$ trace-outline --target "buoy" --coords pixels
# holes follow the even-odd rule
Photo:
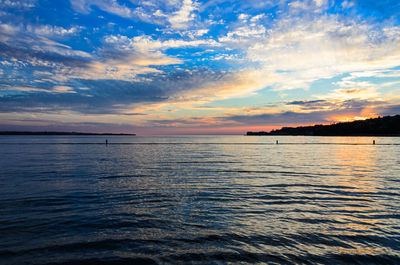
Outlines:
[[[278,144],[278,140],[276,140],[276,144]]]
[[[375,145],[375,140],[373,140],[373,145]]]
[[[106,142],[106,146],[108,144],[108,140],[106,138],[105,144]]]

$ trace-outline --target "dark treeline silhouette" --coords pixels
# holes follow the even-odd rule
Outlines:
[[[344,122],[328,125],[315,125],[311,126],[289,127],[283,127],[280,129],[269,132],[247,132],[247,135],[302,135],[325,136],[400,136],[400,115],[396,115],[394,116],[388,116],[375,118],[364,120],[349,122]]]
[[[73,132],[51,132],[44,131],[40,132],[22,131],[2,131],[1,133],[0,131],[0,135],[128,135],[133,136],[137,134],[114,133],[93,133]]]

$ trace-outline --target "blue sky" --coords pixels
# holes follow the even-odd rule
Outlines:
[[[46,130],[112,132],[135,132],[141,134],[231,133],[241,134],[248,130],[268,130],[282,126],[335,122],[387,115],[400,114],[400,3],[396,1],[333,1],[323,0],[295,1],[149,0],[145,1],[87,0],[53,1],[29,0],[0,0],[0,130]]]

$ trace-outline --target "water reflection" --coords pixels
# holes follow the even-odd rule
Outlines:
[[[19,145],[20,150],[8,144],[2,146],[0,155],[8,157],[8,161],[1,160],[0,168],[6,177],[0,178],[0,235],[4,243],[0,243],[0,263],[11,264],[27,263],[33,259],[38,263],[47,263],[56,256],[59,262],[81,263],[83,259],[94,259],[93,263],[101,263],[112,258],[117,263],[195,263],[202,264],[231,263],[340,263],[344,261],[368,263],[395,263],[399,261],[399,241],[398,210],[400,206],[400,189],[398,180],[399,152],[394,146],[367,145],[368,138],[351,138],[285,137],[279,139],[280,145],[273,145],[275,138],[223,137],[172,137],[140,138],[122,138],[118,141],[136,141],[139,145],[116,145],[117,139],[109,138],[109,145],[85,145],[81,143],[94,139],[79,138],[80,144],[62,145]],[[398,138],[384,140],[398,143]],[[160,144],[144,144],[152,140]],[[39,158],[47,163],[37,163]]]

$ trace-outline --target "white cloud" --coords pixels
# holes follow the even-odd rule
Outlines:
[[[139,6],[136,7],[132,6],[119,4],[117,0],[70,0],[72,8],[76,11],[85,14],[92,12],[92,7],[94,6],[106,12],[126,18],[137,18],[148,23],[160,25],[170,25],[170,28],[174,30],[180,30],[187,29],[192,21],[195,19],[195,12],[198,8],[199,4],[194,0],[169,0],[161,1],[157,0],[153,1],[141,1]]]
[[[175,57],[165,55],[164,51],[169,49],[176,48],[207,46],[220,46],[215,40],[210,39],[204,40],[198,39],[190,40],[172,39],[161,41],[145,35],[130,38],[119,35],[112,35],[106,37],[104,41],[113,50],[117,50],[126,55],[124,58],[110,59],[104,62],[96,62],[92,64],[91,73],[87,74],[87,78],[94,78],[99,76],[106,76],[110,78],[116,79],[131,80],[139,74],[154,72],[161,72],[155,66],[178,64],[182,64],[184,62],[180,59]]]
[[[0,3],[2,5],[7,7],[16,8],[20,8],[25,9],[34,7],[35,5],[36,0],[23,0],[25,1],[17,0],[1,0]]]
[[[71,27],[69,30],[58,26],[42,25],[37,26],[27,25],[0,24],[0,41],[14,47],[16,43],[25,45],[32,50],[36,51],[49,52],[67,56],[90,58],[91,56],[89,53],[77,50],[73,50],[70,46],[51,40],[50,37],[69,35],[77,33],[83,27]]]
[[[13,39],[13,35],[14,35],[20,31],[21,27],[16,25],[9,24],[3,23],[5,24],[0,24],[0,41],[5,42],[14,40]]]
[[[307,10],[309,8],[309,4],[304,1],[293,1],[288,4],[292,9],[295,8],[293,9],[298,9]]]
[[[261,14],[257,15],[251,18],[250,21],[253,22],[253,23],[258,21],[264,18],[266,16],[264,14]]]
[[[76,78],[91,79],[113,79],[130,81],[135,80],[136,76],[140,74],[151,73],[157,73],[161,71],[156,68],[151,66],[158,66],[165,65],[178,64],[183,63],[178,59],[173,58],[160,54],[135,54],[131,56],[128,56],[122,59],[110,59],[103,62],[94,61],[90,65],[88,69],[77,72],[74,73]]]
[[[77,34],[80,30],[81,32],[82,27],[76,26],[71,27],[68,29],[61,27],[57,26],[45,25],[36,26],[28,25],[26,28],[28,32],[31,32],[38,35],[45,36],[59,36],[72,35]]]
[[[250,16],[248,15],[243,13],[239,15],[238,18],[240,20],[248,20],[246,19]]]
[[[76,93],[73,89],[72,87],[66,86],[54,86],[51,91],[51,92],[56,93]]]
[[[189,22],[193,21],[195,17],[194,11],[197,10],[197,4],[196,2],[192,2],[192,0],[183,0],[181,8],[177,11],[172,14],[172,15],[168,16],[168,20],[171,25],[172,28],[177,29],[185,29],[189,26]]]
[[[195,47],[202,46],[220,46],[220,44],[212,39],[204,39],[190,40],[188,41],[180,39],[171,39],[163,41],[159,40],[155,40],[149,36],[143,35],[131,38],[124,36],[116,35],[118,36],[113,35],[105,37],[105,42],[111,44],[115,45],[115,49],[116,48],[127,51],[131,50],[142,51],[152,51],[165,50],[173,48]]]
[[[320,7],[328,1],[324,0],[314,0],[315,3],[317,7]]]
[[[299,0],[297,1],[293,1],[288,3],[289,11],[288,9],[289,13],[295,14],[301,12],[300,14],[305,14],[302,12],[306,12],[309,13],[305,15],[308,15],[312,13],[319,13],[325,10],[329,7],[329,1],[327,0]]]
[[[248,25],[244,25],[237,28],[233,31],[227,33],[227,35],[219,38],[218,40],[223,43],[226,43],[227,45],[232,44],[239,44],[239,46],[243,46],[248,47],[250,41],[251,42],[252,42],[256,39],[260,39],[265,36],[266,32],[267,32],[266,28],[262,25],[252,23]]]
[[[350,8],[354,6],[354,2],[350,1],[344,1],[342,2],[342,6],[345,10],[346,9]]]
[[[299,88],[308,88],[313,81],[323,78],[330,78],[343,73],[361,71],[367,71],[392,68],[400,65],[400,35],[396,28],[389,30],[379,30],[370,25],[351,22],[346,23],[339,20],[337,16],[325,16],[314,19],[298,18],[286,18],[277,23],[274,28],[270,29],[265,37],[259,39],[257,35],[251,40],[253,44],[247,47],[247,57],[250,61],[259,63],[266,75],[272,77],[276,80],[271,84],[275,89],[280,90]],[[235,33],[227,36],[239,39],[239,34]]]
[[[39,87],[29,86],[6,86],[5,89],[8,90],[14,91],[29,92],[35,92],[54,93],[76,93],[73,89],[72,87],[66,86],[55,86],[51,88],[53,89],[47,89]]]
[[[96,6],[102,10],[109,13],[117,15],[122,17],[129,18],[133,16],[133,10],[125,6],[121,5],[115,0],[70,0],[72,8],[76,11],[82,13],[86,14],[91,12],[91,6]]]
[[[48,53],[48,52],[70,57],[75,57],[90,58],[93,56],[92,55],[86,52],[78,50],[74,50],[69,46],[44,38],[42,39],[38,38],[36,43],[32,44],[31,49],[37,51],[42,51]]]
[[[387,78],[400,78],[400,70],[371,70],[373,71],[366,70],[368,71],[353,72],[339,81],[332,83],[339,88],[333,90],[327,94],[315,95],[316,98],[323,99],[341,100],[341,101],[357,99],[358,100],[380,100],[384,95],[382,88],[393,87],[399,86],[400,82],[399,80],[393,81],[388,80]],[[393,96],[390,96],[386,98],[393,98]],[[370,79],[372,77],[375,79]]]

